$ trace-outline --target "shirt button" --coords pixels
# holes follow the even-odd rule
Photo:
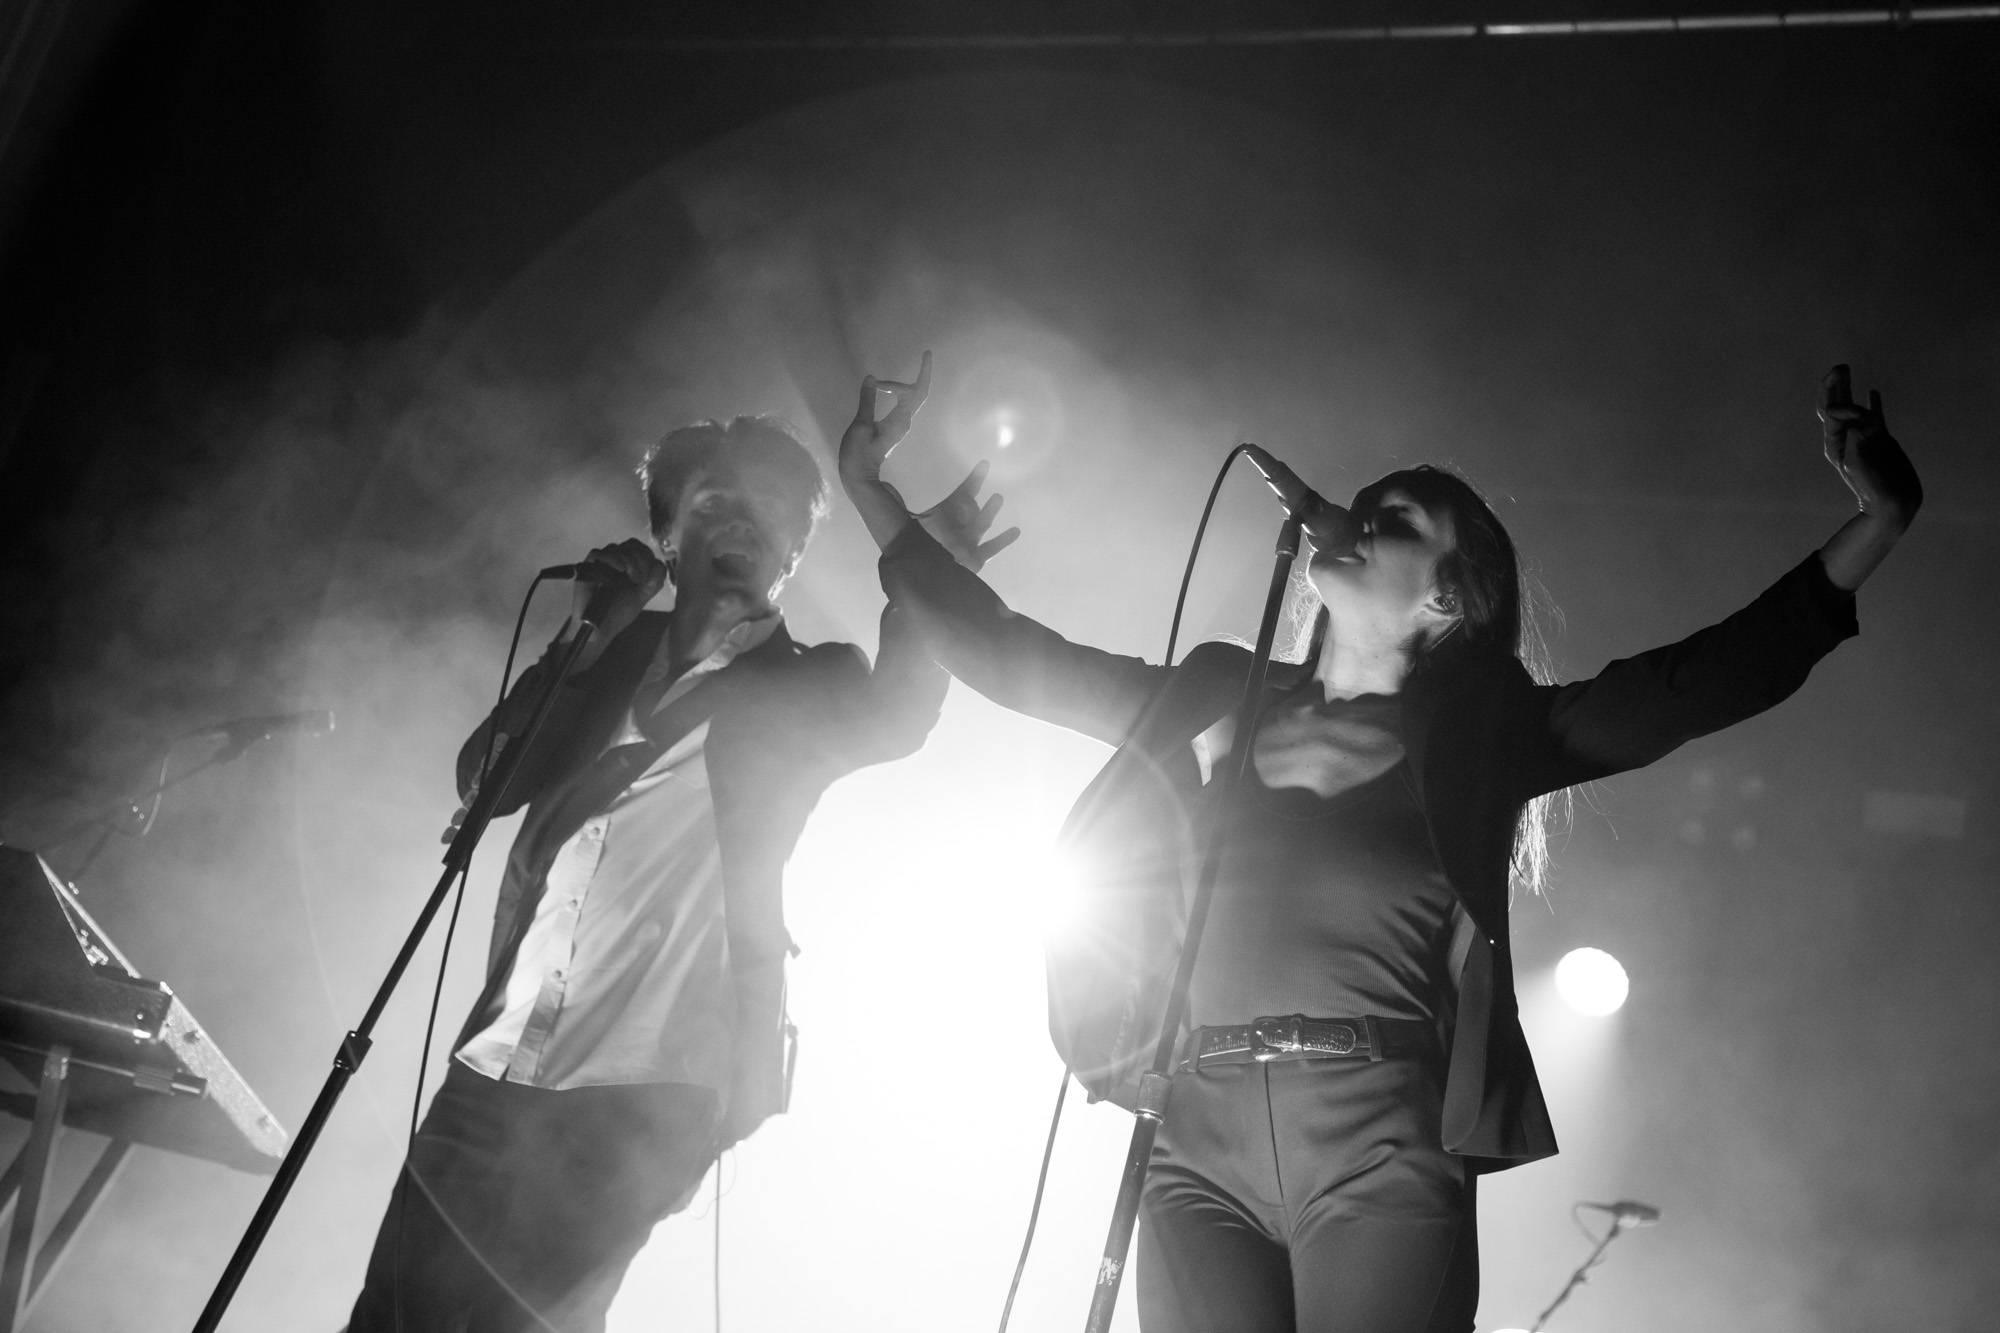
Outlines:
[[[556,969],[551,973],[553,980],[562,981],[565,977],[565,971],[562,969]]]

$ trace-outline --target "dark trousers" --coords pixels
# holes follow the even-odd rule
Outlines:
[[[1143,1333],[1470,1333],[1477,1310],[1478,1272],[1473,1176],[1441,1146],[1441,1068],[1433,1058],[1380,1061],[1317,1060],[1216,1066],[1176,1076],[1143,1193],[1138,1262],[1138,1307]]]
[[[597,1333],[628,1265],[656,1223],[690,1200],[711,1160],[720,1104],[714,1091],[689,1085],[624,1085],[552,1091],[489,1079],[453,1061],[416,1138],[383,1220],[348,1329],[354,1333]]]

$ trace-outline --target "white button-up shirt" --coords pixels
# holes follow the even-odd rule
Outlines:
[[[728,1092],[736,995],[730,978],[721,865],[704,755],[709,723],[705,720],[670,744],[640,776],[559,849],[508,979],[478,1031],[458,1052],[458,1060],[490,1077],[546,1088],[665,1082],[694,1084]],[[709,657],[671,682],[650,710],[656,714],[776,631],[780,618],[775,614],[739,625]],[[636,695],[648,699],[671,675],[665,637]],[[629,714],[606,750],[647,742],[638,718]]]

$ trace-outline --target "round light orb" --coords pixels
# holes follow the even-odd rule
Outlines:
[[[1629,991],[1629,979],[1622,965],[1610,954],[1597,948],[1585,947],[1569,951],[1556,965],[1554,977],[1557,990],[1564,1001],[1575,1012],[1588,1016],[1606,1016],[1622,1008]]]

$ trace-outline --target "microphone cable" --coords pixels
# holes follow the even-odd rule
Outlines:
[[[1010,1284],[999,1324],[999,1333],[1006,1333],[1014,1304],[1033,1242],[1071,1072],[1066,1065],[1063,1070],[1043,1155],[1023,1244]]]
[[[470,856],[460,870],[437,967],[437,974],[426,1019],[410,1115],[403,1171],[409,1173],[409,1190],[423,1187],[410,1165],[419,1126],[425,1081],[450,954],[468,882]],[[538,589],[548,576],[545,570],[534,577],[522,601],[510,641],[497,698],[487,730],[486,744],[473,787],[474,801],[490,773],[496,750],[498,714],[507,696],[528,610]],[[400,1268],[403,1256],[403,1226],[408,1197],[408,1189],[396,1193],[394,1228],[396,1233],[392,1274],[392,1311],[397,1330],[403,1329]]]
[[[1246,441],[1234,446],[1226,456],[1216,475],[1205,503],[1187,559],[1177,597],[1163,664],[1171,668],[1186,599],[1199,550],[1205,538],[1205,532],[1221,487],[1233,462],[1249,448]]]
[[[424,1071],[427,1067],[451,948],[468,880],[470,857],[460,872],[441,952],[433,994],[426,1021],[417,1081],[417,1092],[412,1105],[409,1138],[412,1148],[416,1136],[423,1089]],[[527,614],[536,591],[546,578],[546,572],[536,575],[522,601],[510,641],[498,694],[473,790],[475,799],[490,773],[496,747],[498,714],[507,696]]]
[[[1036,1231],[1048,1173],[1072,1070],[1065,1064],[1047,1136],[1039,1174],[1021,1251],[1010,1283],[997,1333],[1006,1333],[1014,1303],[1027,1263]],[[1186,599],[1208,524],[1222,485],[1233,463],[1249,446],[1239,442],[1227,454],[1212,483],[1191,543],[1175,603],[1163,664],[1171,671]]]

